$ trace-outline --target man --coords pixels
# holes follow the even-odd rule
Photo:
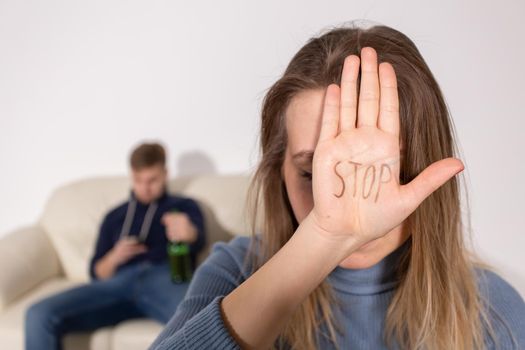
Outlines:
[[[206,241],[203,216],[195,201],[181,196],[172,196],[167,193],[167,175],[165,150],[160,144],[142,144],[132,152],[130,161],[132,177],[132,189],[129,200],[109,212],[102,222],[94,253],[89,266],[89,271],[92,281],[88,284],[68,290],[40,301],[27,310],[25,324],[25,335],[26,349],[61,349],[61,338],[67,332],[92,330],[114,324],[127,319],[145,317],[165,323],[171,318],[177,306],[184,296],[189,282],[177,284],[171,281],[167,255],[167,240],[189,242],[191,263],[195,267],[197,253],[202,249]]]

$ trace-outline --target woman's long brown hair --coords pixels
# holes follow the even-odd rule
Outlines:
[[[283,75],[268,91],[263,102],[260,140],[262,155],[250,186],[248,201],[254,235],[259,227],[262,239],[257,252],[252,251],[253,267],[257,269],[276,253],[292,236],[298,225],[288,200],[281,172],[287,141],[285,113],[290,100],[299,92],[310,89],[324,89],[331,83],[340,84],[341,74],[344,58],[352,54],[359,55],[362,47],[371,46],[378,52],[378,62],[390,62],[396,71],[400,109],[400,140],[402,144],[400,184],[408,183],[430,164],[438,160],[457,155],[452,122],[441,91],[433,75],[413,42],[401,32],[385,26],[376,26],[366,29],[349,26],[333,29],[307,42],[292,59]],[[410,246],[397,269],[401,281],[396,289],[386,315],[385,342],[391,346],[394,340],[401,349],[484,349],[484,330],[493,335],[477,285],[474,259],[471,259],[465,245],[460,202],[460,186],[455,176],[428,197],[407,219],[404,226],[411,231]],[[336,332],[343,332],[335,319],[333,309],[339,303],[326,279],[301,305],[275,344],[277,349],[285,344],[294,349],[313,349],[317,347],[319,326],[323,322],[329,334],[320,334],[331,341],[337,349]]]

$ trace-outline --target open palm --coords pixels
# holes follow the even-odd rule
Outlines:
[[[368,47],[361,50],[361,60],[355,55],[348,56],[345,61],[340,86],[332,83],[327,89],[325,98],[320,136],[314,153],[313,164],[313,187],[314,207],[311,213],[320,229],[335,238],[345,239],[349,238],[356,239],[363,243],[381,237],[398,225],[412,213],[426,197],[464,168],[462,162],[454,158],[447,158],[433,163],[408,184],[400,185],[399,107],[396,74],[390,63],[381,63],[378,68],[376,51],[372,48]],[[359,95],[357,97],[357,78],[361,67],[361,83]]]

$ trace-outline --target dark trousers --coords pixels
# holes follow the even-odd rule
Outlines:
[[[164,324],[170,319],[186,292],[189,283],[176,284],[171,282],[168,263],[154,264],[147,262],[141,262],[136,264],[122,268],[117,274],[108,280],[91,282],[85,285],[79,286],[44,299],[32,305],[26,312],[25,325],[25,340],[26,350],[41,350],[61,349],[61,338],[65,333],[77,331],[89,331],[106,326],[114,325],[122,321],[135,318],[148,318],[156,320]]]

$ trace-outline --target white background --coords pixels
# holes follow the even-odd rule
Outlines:
[[[206,1],[14,1],[0,0],[0,188],[0,237],[15,228],[36,221],[51,191],[61,184],[91,176],[126,174],[128,152],[132,146],[145,139],[162,139],[170,149],[170,169],[173,176],[192,173],[235,173],[252,171],[256,163],[260,104],[266,90],[281,74],[294,53],[312,36],[327,28],[355,19],[367,19],[394,27],[408,35],[417,45],[436,77],[447,99],[458,133],[469,186],[474,240],[481,255],[496,266],[507,280],[525,296],[525,233],[522,226],[525,195],[525,116],[523,112],[525,97],[524,1],[486,1]]]

